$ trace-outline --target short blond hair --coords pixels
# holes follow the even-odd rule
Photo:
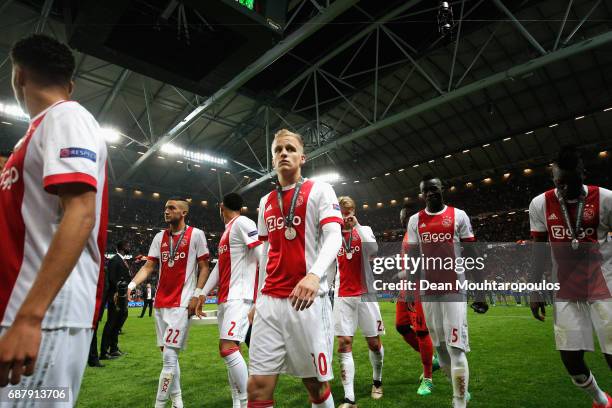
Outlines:
[[[356,209],[356,205],[354,200],[349,196],[342,196],[338,198],[339,203],[342,208],[349,210],[354,210]]]
[[[279,130],[275,133],[273,143],[277,140],[277,138],[284,136],[288,136],[293,137],[297,140],[302,148],[304,148],[304,144],[302,136],[298,133],[292,132],[289,130],[285,128]]]

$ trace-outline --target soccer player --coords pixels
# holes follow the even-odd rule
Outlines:
[[[556,188],[539,195],[532,200],[529,209],[531,232],[534,240],[532,282],[542,282],[547,248],[538,242],[550,242],[553,264],[553,274],[560,285],[554,304],[554,320],[556,348],[560,351],[561,359],[574,384],[592,397],[594,408],[612,408],[612,398],[600,388],[584,360],[584,351],[594,351],[593,328],[597,334],[601,349],[610,368],[612,369],[612,339],[610,335],[610,323],[612,319],[612,251],[609,234],[612,229],[612,191],[600,187],[584,185],[584,164],[579,152],[574,147],[566,147],[561,150],[552,167],[553,182]],[[542,294],[532,293],[531,308],[533,316],[542,322],[545,318],[545,304]]]
[[[146,262],[128,285],[128,293],[145,280],[159,266],[159,277],[154,306],[154,312],[158,345],[162,352],[163,367],[160,375],[156,400],[156,408],[162,408],[170,396],[174,408],[183,408],[180,384],[180,368],[178,360],[179,351],[186,347],[191,318],[195,313],[198,300],[196,288],[202,289],[209,273],[209,253],[204,232],[199,229],[186,225],[185,219],[189,211],[189,205],[186,199],[174,196],[165,203],[164,217],[169,229],[158,232],[152,242]]]
[[[456,273],[454,269],[447,270],[436,267],[436,259],[450,258],[454,260],[462,256],[470,256],[476,259],[474,247],[467,245],[462,253],[460,242],[474,242],[475,240],[469,218],[463,210],[448,206],[444,203],[442,181],[437,177],[426,175],[420,183],[420,190],[426,204],[426,208],[411,216],[407,227],[409,251],[411,256],[418,256],[420,251],[424,258],[433,260],[434,266],[422,268],[422,278],[429,282],[455,285],[455,281],[464,279],[462,274]],[[437,352],[441,368],[452,381],[453,389],[453,408],[465,408],[470,397],[468,392],[469,370],[466,354],[469,350],[467,319],[467,307],[465,296],[457,292],[456,288],[448,292],[437,291],[437,295],[427,290],[423,295],[422,305],[432,342]],[[474,308],[481,313],[486,312],[486,302],[476,302],[481,308]]]
[[[300,135],[284,129],[276,133],[272,145],[273,164],[278,176],[277,188],[262,198],[259,205],[258,228],[260,240],[265,241],[260,270],[260,275],[265,273],[265,282],[257,299],[251,339],[248,390],[248,408],[267,408],[273,406],[273,396],[279,374],[285,373],[301,378],[308,392],[313,407],[332,408],[334,404],[328,381],[333,378],[332,367],[333,340],[331,302],[328,296],[328,274],[333,273],[337,254],[342,244],[341,229],[342,217],[336,195],[330,185],[322,182],[302,179],[301,168],[305,164],[304,145]]]
[[[54,407],[68,407],[76,404],[104,284],[103,261],[107,222],[106,146],[96,121],[90,113],[75,101],[68,101],[74,87],[71,79],[75,66],[74,57],[67,46],[47,36],[33,35],[17,42],[10,51],[13,90],[18,103],[30,116],[30,124],[26,134],[16,145],[0,175],[0,252],[2,256],[0,273],[0,405],[18,403],[10,397],[14,389],[35,390],[52,387],[67,387],[66,400],[44,403]]]
[[[384,334],[384,326],[377,300],[368,289],[368,278],[372,276],[369,259],[376,255],[378,249],[374,233],[370,227],[360,225],[355,215],[355,202],[350,196],[339,197],[339,201],[344,223],[342,234],[343,244],[338,254],[337,260],[338,270],[335,281],[335,298],[333,312],[335,326],[334,331],[337,338],[341,372],[341,377],[345,395],[343,402],[338,408],[352,408],[356,407],[354,387],[355,366],[352,353],[353,336],[359,326],[368,344],[370,361],[373,369],[373,382],[371,394],[372,399],[381,399],[383,394],[382,383],[382,371],[384,356],[384,350],[381,340],[380,335]]]
[[[396,303],[396,329],[407,343],[416,351],[420,354],[423,367],[420,384],[416,394],[423,396],[431,395],[433,388],[433,382],[432,377],[433,371],[439,369],[438,358],[434,356],[433,347],[423,310],[421,302],[416,291],[413,299],[406,299],[406,293],[400,293],[399,297]],[[400,212],[400,222],[404,229],[407,229],[410,207],[406,204]],[[408,253],[408,233],[406,232],[402,241],[401,256]]]
[[[227,368],[234,408],[247,408],[247,388],[248,372],[246,363],[240,351],[240,343],[244,342],[249,326],[248,314],[253,305],[256,283],[257,266],[261,257],[262,243],[258,238],[257,226],[250,218],[240,215],[244,200],[238,193],[230,193],[224,197],[220,207],[220,213],[226,227],[218,245],[218,261],[206,283],[201,294],[198,293],[199,302],[195,310],[198,317],[203,316],[202,307],[209,292],[218,285],[218,304],[219,350]]]

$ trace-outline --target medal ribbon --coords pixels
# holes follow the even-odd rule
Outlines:
[[[293,220],[295,212],[295,208],[297,200],[301,187],[303,183],[303,178],[301,178],[296,184],[291,201],[288,217],[285,217],[283,209],[282,188],[279,184],[276,185],[277,197],[278,205],[282,216],[285,222],[285,229],[293,227]]]
[[[174,258],[177,250],[186,232],[187,227],[185,227],[181,233],[177,242],[176,246],[173,246],[173,238],[172,233],[169,229],[168,231],[169,235],[169,252],[170,250],[169,259],[169,263],[171,259],[173,263],[174,262]]]
[[[580,233],[582,221],[582,216],[585,204],[585,196],[581,195],[578,200],[578,203],[576,217],[576,222],[575,229],[572,225],[568,209],[565,200],[560,196],[558,197],[564,221],[566,225],[569,230],[572,240],[578,240],[578,236]]]
[[[344,244],[345,249],[345,253],[349,253],[351,248],[352,238],[353,233],[353,229],[349,230],[348,244],[344,237],[344,233],[342,236],[343,246]]]

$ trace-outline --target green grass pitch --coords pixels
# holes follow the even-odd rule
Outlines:
[[[472,401],[469,406],[473,408],[486,407],[540,408],[545,407],[564,408],[591,407],[591,399],[572,385],[555,350],[550,308],[546,324],[532,318],[527,307],[497,306],[484,315],[478,315],[468,310],[471,351],[468,355]],[[124,327],[125,334],[119,337],[121,350],[129,354],[118,359],[104,362],[105,368],[86,368],[77,407],[153,407],[161,364],[161,355],[157,347],[153,318],[137,319],[140,309],[132,309]],[[385,353],[383,376],[384,398],[378,402],[370,399],[371,371],[366,344],[359,332],[355,338],[353,353],[356,367],[355,390],[359,408],[424,407],[451,407],[451,386],[440,371],[434,373],[434,394],[428,397],[421,397],[416,394],[421,367],[419,355],[408,346],[394,328],[395,304],[381,302],[381,309],[387,333],[383,338]],[[217,326],[212,325],[191,327],[187,349],[180,354],[181,383],[185,407],[231,407],[231,399],[225,366],[218,353]],[[282,375],[275,395],[276,407],[310,407],[304,387],[299,380]],[[587,361],[603,390],[612,391],[612,377],[601,353],[587,353]],[[332,390],[337,406],[343,397],[342,385],[340,381],[338,360],[334,356],[333,367],[336,378],[332,382]],[[243,355],[248,356],[248,351],[243,344]]]

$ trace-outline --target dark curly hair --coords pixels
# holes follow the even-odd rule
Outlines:
[[[48,36],[39,34],[35,34],[17,41],[13,46],[10,52],[10,57],[13,63],[18,65],[28,70],[32,74],[34,81],[43,86],[64,86],[69,84],[75,69],[75,60],[71,51],[68,46]]]

